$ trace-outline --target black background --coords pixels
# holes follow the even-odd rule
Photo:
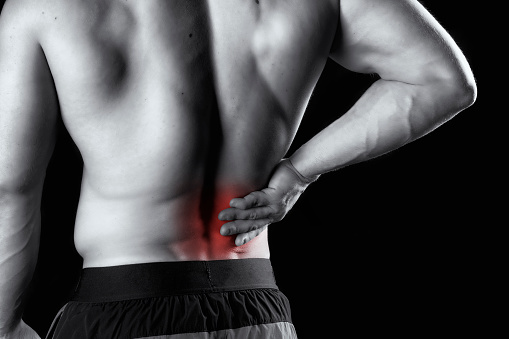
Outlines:
[[[486,51],[479,28],[477,8],[463,1],[427,1],[421,1],[451,34],[467,57],[477,79],[480,97],[474,105],[429,135],[387,155],[325,175],[308,189],[284,221],[269,227],[272,259],[279,287],[290,298],[294,323],[300,338],[330,338],[334,332],[349,338],[377,334],[412,336],[437,333],[452,334],[462,331],[487,333],[481,320],[490,291],[481,281],[489,279],[490,273],[486,265],[486,244],[491,241],[489,227],[495,223],[492,187],[495,175],[491,168],[498,167],[488,153],[496,143],[490,120],[492,111],[483,99],[484,79],[481,68]],[[43,222],[39,262],[24,319],[41,334],[45,333],[58,309],[65,303],[77,280],[81,263],[72,241],[73,224],[78,200],[82,165],[80,155],[62,126],[56,148],[48,170],[42,206]],[[376,78],[369,75],[354,74],[329,61],[318,84],[290,153],[300,145],[346,111]]]

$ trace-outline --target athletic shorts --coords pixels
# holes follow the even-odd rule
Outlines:
[[[235,260],[169,262],[137,264],[107,267],[84,268],[74,295],[57,316],[46,338],[67,339],[107,339],[150,338],[154,339],[223,338],[297,338],[291,319],[289,302],[276,285],[272,267],[268,259],[241,259]]]

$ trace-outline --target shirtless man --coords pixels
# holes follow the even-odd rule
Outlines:
[[[84,272],[75,298],[67,305],[56,328],[55,338],[93,337],[110,338],[145,337],[192,332],[247,337],[295,336],[286,299],[276,288],[270,268],[266,226],[282,219],[309,184],[322,174],[384,154],[426,134],[474,102],[477,89],[467,61],[453,40],[429,13],[415,0],[207,0],[6,0],[0,19],[0,338],[39,338],[22,320],[24,293],[36,265],[40,228],[40,201],[45,172],[55,141],[55,125],[59,114],[84,159],[84,171],[75,227],[75,246],[84,260]],[[328,57],[354,72],[376,73],[380,76],[349,111],[284,160],[316,83]],[[150,298],[150,306],[132,304],[141,298]],[[203,337],[195,333],[177,338]],[[221,308],[230,302],[230,312]]]

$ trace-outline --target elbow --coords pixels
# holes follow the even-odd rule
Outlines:
[[[21,195],[25,194],[30,190],[28,185],[20,184],[11,180],[0,180],[0,197],[3,197],[15,195]]]
[[[440,90],[442,94],[447,96],[450,107],[453,111],[459,112],[469,107],[475,103],[477,96],[477,86],[473,75],[468,64],[464,64],[459,67],[452,68],[445,72],[445,76],[441,77],[443,86],[440,86]]]
[[[9,184],[0,182],[0,209],[1,209],[8,205],[14,200],[15,200],[19,197],[24,195],[23,190],[19,188]]]
[[[8,200],[18,197],[33,197],[41,194],[42,190],[42,185],[33,185],[35,184],[25,182],[9,181],[0,180],[0,204]]]
[[[454,92],[455,104],[458,110],[459,111],[463,110],[473,105],[477,98],[477,87],[475,81],[472,76],[472,79],[462,79],[458,81],[455,81],[454,88]]]
[[[16,220],[22,220],[18,218],[22,218],[24,220],[32,220],[36,213],[40,208],[41,196],[42,196],[40,191],[28,190],[28,191],[7,185],[0,185],[0,233],[8,227],[12,226],[12,223],[7,221],[16,218]],[[20,223],[18,226],[23,225],[28,223],[28,221]]]
[[[417,83],[425,86],[431,96],[430,98],[435,105],[435,109],[447,116],[454,115],[469,107],[475,103],[477,96],[477,86],[474,76],[468,63],[464,58],[459,57],[452,60],[445,60],[441,59],[430,63],[422,69]]]
[[[473,77],[470,79],[463,76],[460,77],[457,76],[453,77],[442,78],[429,84],[427,87],[431,96],[429,98],[433,104],[435,112],[447,120],[455,115],[471,106],[475,103],[477,96],[477,87]]]
[[[419,117],[413,120],[412,129],[415,135],[421,136],[433,130],[455,116],[455,115],[471,106],[475,103],[477,96],[477,87],[474,78],[469,74],[459,72],[450,74],[444,77],[445,71],[441,77],[435,77],[432,81],[427,81],[425,85],[417,86],[421,89],[415,95],[415,102],[420,103],[422,110],[417,110],[428,113],[418,115]]]

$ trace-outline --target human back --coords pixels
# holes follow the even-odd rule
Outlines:
[[[53,77],[64,124],[81,152],[84,162],[83,180],[75,228],[75,244],[86,266],[104,266],[155,261],[227,259],[269,256],[266,231],[246,245],[235,247],[234,238],[220,235],[218,213],[228,206],[229,200],[265,186],[272,170],[288,150],[308,101],[328,55],[336,27],[337,9],[335,2],[269,1],[67,1],[42,2],[38,15],[39,39]]]
[[[293,333],[287,301],[275,287],[264,226],[282,220],[306,188],[320,175],[385,154],[432,131],[476,100],[475,80],[464,55],[440,24],[415,0],[259,1],[118,1],[8,0],[2,11],[0,26],[0,270],[4,278],[0,282],[0,337],[17,338],[22,331],[38,336],[21,322],[24,296],[37,262],[41,219],[40,206],[46,168],[53,150],[59,113],[84,158],[82,191],[76,222],[76,247],[86,262],[70,307],[57,317],[57,338],[69,338],[69,333],[105,333],[98,322],[113,332],[122,327],[132,337],[180,333],[180,326],[166,328],[168,317],[144,316],[155,310],[170,310],[169,296],[187,310],[205,310],[204,305],[214,305],[214,309],[196,314],[171,310],[184,324],[197,319],[221,325],[216,316],[233,322],[253,313],[242,295],[253,293],[257,319],[246,318],[239,324],[187,328],[186,333],[228,331],[243,328],[256,331],[273,315],[268,330]],[[329,51],[331,59],[354,72],[375,73],[379,76],[348,111],[301,146],[287,159],[280,161],[288,149]],[[127,299],[138,321],[110,318],[125,313]],[[134,304],[147,297],[159,306],[145,305],[147,312]],[[188,304],[181,304],[179,297],[192,291]],[[231,316],[233,299],[241,310]],[[181,288],[172,289],[167,280],[178,283]],[[220,302],[206,299],[221,295]],[[104,306],[117,309],[106,313]],[[218,313],[217,304],[226,308]],[[244,260],[206,260],[248,258]]]

